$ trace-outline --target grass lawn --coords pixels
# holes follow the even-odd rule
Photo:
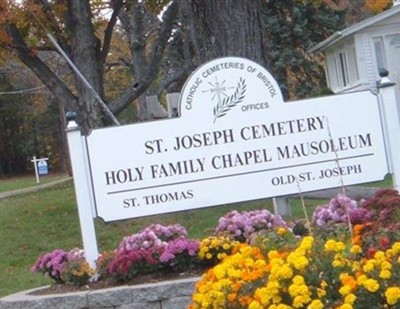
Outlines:
[[[0,200],[0,297],[26,289],[52,284],[54,282],[40,274],[30,272],[30,268],[34,263],[39,255],[58,248],[68,250],[78,247],[82,248],[81,237],[74,190],[70,182],[56,187]],[[164,225],[179,223],[187,229],[190,238],[201,238],[212,234],[219,218],[231,210],[249,210],[265,208],[273,212],[272,200],[267,199],[251,202],[234,204],[182,212],[107,223],[96,218],[95,222],[99,251],[114,250],[123,237],[134,233],[152,223],[159,223]],[[14,181],[7,180],[0,183],[4,192],[3,184],[10,190],[24,187],[31,183],[36,184],[35,178],[29,179],[25,178],[21,180],[15,179],[16,184],[10,184]],[[300,199],[290,199],[293,217],[300,218],[304,217]],[[310,218],[315,206],[326,203],[326,200],[320,200],[306,199],[306,208]],[[378,183],[381,187],[385,185]]]
[[[39,176],[39,183],[37,183],[36,178],[34,172],[32,172],[32,175],[28,175],[21,177],[15,177],[0,179],[0,193],[30,187],[45,184],[54,181],[60,180],[64,178],[68,177],[67,174],[51,173],[43,176]]]
[[[5,199],[0,202],[0,297],[23,290],[53,283],[52,281],[39,274],[29,272],[30,268],[40,254],[59,248],[67,250],[77,247],[82,248],[80,229],[73,187],[70,183],[54,188]],[[160,223],[165,225],[179,223],[187,228],[190,238],[200,238],[212,234],[213,230],[217,224],[219,218],[231,210],[248,210],[266,208],[273,212],[271,200],[262,200],[246,203],[227,205],[196,210],[107,223],[96,219],[95,222],[99,251],[115,249],[123,237],[136,232],[152,223]],[[302,217],[302,212],[297,201],[293,200],[294,215]],[[323,201],[313,201],[308,211],[311,213],[314,206]]]
[[[387,174],[384,179],[384,180],[376,182],[367,183],[364,185],[368,187],[383,188],[387,188],[392,187],[393,183],[391,174]]]

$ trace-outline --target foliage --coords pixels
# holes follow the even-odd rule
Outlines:
[[[37,93],[26,92],[18,89],[35,89],[37,84],[37,80],[19,64],[10,61],[0,69],[0,73],[0,112],[0,150],[1,154],[0,161],[0,176],[6,175],[23,173],[32,169],[32,165],[30,161],[33,155],[40,156],[45,156],[50,158],[50,164],[52,168],[63,167],[60,159],[61,153],[57,155],[62,147],[62,140],[60,137],[60,126],[58,120],[59,113],[57,105],[47,104],[51,99],[45,92]]]
[[[263,210],[246,211],[239,212],[235,210],[230,212],[221,218],[219,220],[215,232],[218,235],[227,235],[233,239],[243,242],[250,239],[251,235],[258,231],[272,229],[280,226],[284,227],[288,224],[278,215],[275,215],[265,209],[261,209]]]
[[[392,243],[400,238],[400,196],[398,191],[388,189],[384,189],[376,192],[374,196],[361,202],[361,207],[369,212],[371,220],[362,224],[358,224],[354,226],[353,231],[354,236],[353,243],[361,246],[366,255],[370,257],[374,255],[377,250],[387,250],[391,243]]]
[[[319,55],[315,55],[308,53],[308,49],[314,46],[336,31],[344,28],[345,18],[345,11],[336,11],[321,1],[293,1],[286,0],[282,1],[272,1],[265,5],[265,12],[266,34],[269,40],[268,56],[270,60],[272,73],[277,80],[285,97],[292,99],[304,98],[311,95],[316,91],[325,85],[325,78],[322,60]]]
[[[366,9],[376,14],[377,13],[379,13],[389,8],[392,4],[392,0],[366,0],[365,3]]]
[[[110,279],[110,275],[107,268],[110,263],[115,259],[117,255],[117,251],[115,250],[108,250],[110,251],[105,251],[99,254],[99,256],[97,260],[96,261],[96,271],[97,275],[101,277],[101,279]]]

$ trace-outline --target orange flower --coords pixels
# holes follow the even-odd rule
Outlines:
[[[340,279],[341,279],[341,281],[344,286],[349,286],[353,292],[357,286],[357,280],[352,276],[345,274],[343,274]]]
[[[234,302],[236,299],[237,298],[237,294],[235,293],[229,293],[227,297],[230,302]]]
[[[245,295],[246,296],[242,296],[239,298],[239,302],[241,306],[247,306],[251,303],[253,299],[249,296]]]

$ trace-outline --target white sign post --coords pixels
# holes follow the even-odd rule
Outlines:
[[[400,123],[398,107],[396,103],[396,96],[395,92],[394,83],[389,80],[386,75],[382,77],[382,78],[378,83],[380,102],[382,102],[382,108],[383,110],[386,128],[385,132],[387,132],[386,140],[388,144],[387,147],[388,157],[391,161],[390,165],[393,182],[393,188],[400,192]]]
[[[82,137],[74,121],[69,122],[68,137],[85,252],[91,262],[98,256],[96,238],[92,218],[97,216],[106,221],[111,221],[257,199],[280,196],[382,180],[388,171],[377,97],[369,91],[284,103],[278,85],[272,76],[264,68],[253,62],[242,58],[231,57],[213,60],[199,67],[189,78],[181,92],[179,118],[92,130],[87,137]],[[380,92],[385,102],[385,88]],[[391,141],[391,145],[396,145],[396,140]]]
[[[95,267],[95,262],[98,257],[98,249],[94,223],[93,218],[96,216],[92,212],[92,207],[93,199],[92,194],[91,181],[88,177],[87,168],[88,167],[87,156],[85,149],[84,140],[82,137],[78,126],[73,119],[68,119],[67,133],[68,143],[70,151],[71,165],[73,174],[75,191],[78,209],[79,218],[84,250],[86,259],[92,267]]]
[[[39,175],[44,175],[48,173],[48,165],[46,161],[49,159],[47,158],[36,158],[36,156],[33,156],[33,159],[30,161],[33,162],[34,166],[36,181],[38,183],[40,183]]]

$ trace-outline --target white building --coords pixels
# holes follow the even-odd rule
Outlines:
[[[379,72],[383,67],[389,71],[389,78],[396,83],[396,87],[397,101],[400,109],[400,0],[395,0],[393,4],[392,8],[345,29],[337,32],[310,50],[310,52],[314,52],[323,51],[326,57],[325,68],[328,86],[334,93],[343,93],[376,88],[376,81],[380,79]]]

